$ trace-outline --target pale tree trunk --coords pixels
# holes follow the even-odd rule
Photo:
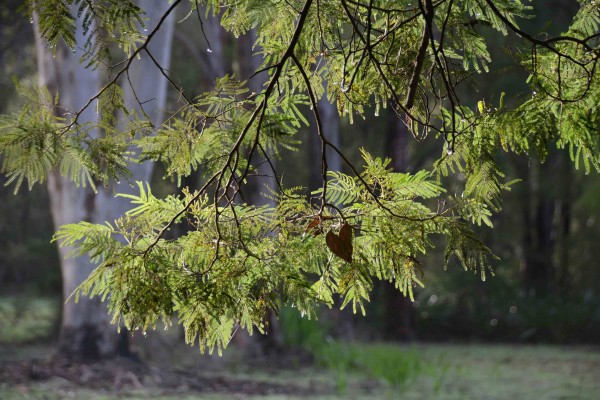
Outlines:
[[[168,82],[161,71],[153,62],[146,52],[142,52],[139,60],[134,61],[129,70],[129,79],[124,79],[122,83],[126,109],[144,113],[156,128],[163,122],[167,96]],[[133,193],[139,190],[133,183],[136,181],[149,182],[152,174],[154,164],[145,161],[145,163],[128,165],[133,177],[127,181],[119,182],[113,190],[102,191],[95,197],[96,222],[111,221],[120,216],[131,208],[130,200],[120,197],[115,197],[113,193]],[[159,33],[154,37],[147,48],[166,74],[170,64],[172,43],[175,19],[173,13],[163,24]],[[142,9],[146,10],[148,33],[152,30],[169,6],[168,2],[156,2],[152,0],[138,1]],[[127,116],[121,115],[118,121],[124,130]],[[142,103],[141,108],[138,101]]]
[[[71,294],[89,275],[95,267],[86,256],[73,258],[67,256],[74,249],[67,247],[59,248],[64,300],[58,353],[69,358],[90,359],[105,358],[128,353],[127,337],[118,335],[116,326],[111,324],[106,308],[98,298],[90,299],[82,296],[77,303],[73,299],[67,300]],[[39,77],[39,84],[46,87],[53,93],[59,93],[59,104],[58,113],[68,118],[71,112],[76,112],[101,89],[103,73],[100,69],[85,69],[79,62],[82,52],[79,47],[73,52],[62,44],[58,46],[54,55],[40,36],[37,21],[34,15]],[[89,188],[79,188],[57,173],[48,177],[48,187],[51,203],[51,211],[55,227],[81,221],[100,223],[113,220],[123,214],[129,206],[126,202],[114,198],[114,192],[133,192],[130,183],[120,183],[117,187],[95,193]],[[130,70],[130,76],[138,98],[144,103],[144,110],[151,118],[155,125],[160,123],[166,99],[166,82],[158,70],[143,53],[142,60],[135,60]],[[164,68],[168,68],[173,20],[172,16],[164,23],[160,33],[155,37],[150,48],[154,56]],[[168,6],[167,2],[160,3],[148,0],[140,2],[141,7],[147,10],[147,24],[150,32]],[[152,166],[136,165],[132,167],[133,180],[149,180]],[[84,111],[79,118],[81,124],[99,119],[95,106]],[[126,107],[131,110],[138,109],[137,103],[130,88],[124,87]],[[86,40],[79,25],[75,34],[80,47]],[[102,133],[94,130],[91,135],[99,137]]]

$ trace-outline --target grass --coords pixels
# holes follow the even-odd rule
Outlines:
[[[225,393],[196,392],[184,385],[170,389],[142,380],[142,386],[138,388],[127,386],[116,391],[111,382],[98,388],[83,387],[61,377],[23,382],[0,382],[0,400],[56,400],[69,398],[103,400],[130,399],[184,400],[199,399],[213,400],[236,399],[290,400],[311,398],[327,400],[368,398],[376,400],[403,399],[461,400],[466,399],[498,400],[511,399],[546,400],[600,400],[600,348],[594,347],[537,346],[474,344],[421,344],[409,346],[384,343],[344,343],[327,339],[324,333],[309,325],[296,325],[290,331],[286,340],[311,351],[316,362],[311,366],[290,363],[288,367],[250,367],[239,364],[216,368],[206,367],[207,360],[199,357],[197,350],[177,345],[179,338],[172,331],[170,340],[162,339],[163,351],[175,354],[174,360],[159,356],[161,350],[150,334],[147,338],[135,337],[136,345],[147,347],[146,351],[156,357],[152,368],[171,370],[175,360],[179,369],[205,377],[209,381],[248,382],[256,388],[274,386],[299,388],[287,395],[271,393],[251,396],[257,390],[248,390],[242,385]],[[51,353],[54,344],[39,341],[51,333],[58,303],[47,299],[24,300],[18,297],[0,298],[0,368],[20,360],[45,357]],[[236,348],[229,348],[224,356],[236,353]],[[312,390],[317,394],[307,395]]]
[[[395,388],[401,387],[428,370],[427,366],[421,358],[418,352],[411,348],[404,348],[393,344],[377,343],[379,344],[331,342],[314,353],[317,364],[334,375],[337,389],[342,393],[346,391],[349,379],[362,377],[376,380]]]
[[[8,400],[31,400],[35,399],[54,400],[67,398],[88,399],[155,399],[159,400],[192,399],[220,400],[245,398],[269,400],[284,399],[290,400],[311,398],[328,400],[369,398],[374,400],[403,399],[463,400],[468,399],[502,400],[507,399],[550,400],[568,399],[595,400],[600,399],[600,351],[596,348],[495,345],[467,345],[428,344],[408,347],[388,345],[375,345],[382,350],[408,351],[420,355],[422,362],[431,367],[401,385],[392,385],[381,379],[376,382],[354,369],[345,372],[346,387],[341,391],[334,390],[331,394],[310,396],[288,395],[276,395],[249,396],[244,393],[196,393],[183,389],[175,391],[163,391],[152,388],[137,390],[94,390],[74,386],[65,380],[58,378],[32,383],[27,386],[0,384],[0,398]],[[320,368],[308,367],[295,370],[266,371],[258,370],[213,372],[214,377],[241,378],[259,382],[296,385],[303,387],[320,387],[328,384],[334,387],[339,372]],[[355,348],[361,348],[361,344],[354,344]]]
[[[393,387],[398,387],[404,385],[412,379],[428,369],[418,353],[414,351],[387,344],[355,344],[336,341],[329,337],[327,324],[300,317],[296,311],[290,308],[284,308],[279,315],[284,343],[290,347],[301,348],[311,353],[317,365],[335,373],[338,390],[343,393],[347,385],[347,375],[357,374],[384,382]]]
[[[12,296],[0,297],[0,343],[10,343],[14,344],[25,343],[42,340],[47,338],[52,334],[57,322],[57,316],[59,313],[60,301],[54,298],[29,297],[21,295],[19,296]]]
[[[432,398],[447,400],[476,398],[481,399],[580,399],[600,399],[600,349],[590,347],[536,346],[496,345],[425,345],[420,348],[424,359],[432,361],[436,359],[442,360],[445,370],[438,378],[436,385],[432,386],[430,379],[423,379],[411,387],[405,394],[404,399],[419,399],[430,393]]]

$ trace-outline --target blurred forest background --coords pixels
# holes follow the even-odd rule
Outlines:
[[[477,233],[499,258],[485,281],[455,265],[443,271],[442,252],[433,252],[423,260],[425,289],[416,288],[414,302],[407,300],[387,282],[377,282],[365,317],[352,314],[351,310],[323,310],[318,321],[303,320],[293,309],[284,309],[268,338],[250,339],[242,334],[233,341],[238,348],[251,346],[250,357],[271,352],[295,355],[292,367],[309,362],[336,372],[320,376],[322,380],[333,380],[339,390],[347,386],[347,372],[361,369],[395,387],[416,373],[427,373],[427,362],[438,366],[432,383],[404,392],[405,398],[426,398],[428,393],[450,392],[446,383],[453,385],[458,398],[506,398],[523,396],[509,391],[510,382],[532,391],[523,398],[565,398],[551,396],[581,394],[581,398],[592,398],[598,384],[592,380],[600,364],[596,354],[566,352],[540,347],[516,351],[511,347],[479,347],[461,348],[443,347],[444,357],[457,360],[463,369],[459,386],[433,342],[458,343],[557,344],[600,345],[600,175],[576,170],[566,150],[554,150],[542,161],[534,153],[525,158],[499,153],[498,158],[511,179],[522,180],[504,195],[503,211],[493,217],[494,228],[481,227]],[[13,187],[4,187],[6,178],[0,177],[0,378],[11,376],[12,364],[3,370],[2,358],[13,353],[7,349],[15,344],[33,347],[36,358],[55,344],[60,324],[62,286],[57,247],[51,240],[54,230],[45,185],[39,185],[13,193]],[[252,72],[251,36],[236,38],[221,29],[215,21],[205,20],[204,29],[210,41],[210,48],[197,25],[188,21],[175,25],[171,71],[191,97],[210,88],[216,77],[231,73],[246,79]],[[370,111],[375,118],[350,120],[338,117],[335,106],[322,102],[325,123],[344,152],[360,166],[360,147],[366,147],[372,154],[391,157],[393,167],[399,171],[414,172],[427,167],[442,151],[440,144],[432,141],[416,142],[402,129],[402,123],[387,109]],[[31,21],[19,10],[23,0],[0,1],[0,114],[18,111],[22,104],[12,81],[13,75],[26,84],[36,85],[36,54]],[[528,73],[515,66],[516,37],[495,35],[489,43],[492,60],[490,72],[462,85],[463,102],[473,108],[482,98],[496,105],[503,91],[508,99],[531,95],[531,89],[524,85]],[[184,347],[181,330],[134,335],[133,351],[143,360],[177,363],[188,372],[200,363],[197,350]],[[287,187],[299,185],[313,189],[320,185],[320,144],[315,133],[306,128],[301,132],[302,148],[281,158],[295,174],[282,177]],[[246,381],[200,380],[182,375],[172,381],[177,388],[204,385],[248,392],[271,390],[303,394],[323,381],[303,381],[294,372],[282,385],[254,375],[251,380],[263,382],[256,387]],[[579,6],[572,0],[535,0],[537,17],[520,23],[526,30],[556,35],[564,30]],[[154,172],[152,185],[155,195],[175,192],[175,182],[164,180],[160,166]],[[477,379],[486,379],[486,371],[492,371],[502,385],[494,388],[473,389]],[[369,342],[427,343],[416,352]],[[539,396],[545,385],[560,381],[570,379],[548,397]],[[23,398],[32,389],[19,386],[4,393],[9,398]],[[133,375],[124,375],[135,388],[147,385]],[[238,358],[236,347],[227,349],[224,359]],[[43,398],[54,389],[54,382],[40,388]],[[330,167],[343,168],[331,154]],[[89,370],[76,372],[85,386],[90,383],[82,378]],[[120,387],[116,378],[105,383],[109,387]],[[183,184],[194,188],[195,182],[192,176]],[[359,388],[362,392],[371,390],[368,381]],[[552,371],[539,374],[544,366],[553,366]],[[171,105],[176,103],[177,93],[171,92]],[[539,377],[539,381],[529,389],[530,380]],[[166,374],[156,379],[167,385]],[[588,378],[580,378],[577,372],[586,371]],[[288,388],[306,384],[309,389]],[[29,373],[43,376],[39,369]],[[93,380],[102,375],[96,371]]]
[[[477,233],[500,259],[495,264],[495,274],[484,281],[456,266],[445,271],[441,267],[443,254],[434,252],[423,261],[426,288],[416,290],[414,303],[407,300],[387,282],[377,283],[365,317],[352,315],[351,311],[324,310],[318,322],[302,320],[292,309],[284,310],[274,331],[278,348],[311,349],[316,360],[328,365],[324,343],[332,340],[420,342],[461,342],[575,344],[600,344],[600,247],[600,175],[593,173],[587,176],[574,168],[567,151],[554,149],[542,162],[535,153],[527,157],[503,154],[497,155],[512,179],[520,179],[511,192],[505,194],[502,212],[493,217],[494,229],[483,227]],[[50,214],[48,196],[44,185],[36,185],[30,190],[23,188],[15,194],[10,186],[0,189],[0,344],[52,342],[58,333],[61,305],[61,281],[57,248],[51,241],[54,230]],[[214,22],[206,21],[204,28],[211,42],[211,53],[198,25],[187,22],[176,24],[171,70],[185,88],[195,88],[192,97],[208,89],[216,77],[230,72],[245,78],[250,74],[247,63],[239,62],[249,58],[252,37],[234,38]],[[402,123],[388,110],[371,111],[379,116],[368,121],[340,119],[331,105],[323,104],[329,127],[337,127],[340,146],[360,166],[359,148],[364,147],[376,155],[392,157],[392,166],[399,171],[414,172],[429,165],[442,150],[438,143],[414,141],[408,134],[402,134]],[[28,18],[18,11],[24,2],[18,0],[3,0],[0,4],[0,113],[16,112],[22,104],[11,79],[14,75],[23,83],[36,84],[35,50],[32,26]],[[495,35],[490,47],[493,61],[488,74],[476,77],[480,84],[466,83],[462,89],[463,102],[473,107],[481,99],[497,100],[504,91],[508,99],[520,96],[531,96],[531,89],[524,85],[527,73],[515,65],[511,45],[516,38]],[[315,188],[320,185],[320,159],[317,136],[307,128],[301,133],[302,146],[300,151],[288,154],[280,160],[297,173],[283,177],[285,185]],[[571,0],[536,0],[538,16],[521,24],[530,31],[558,34],[576,12],[577,3]],[[155,170],[152,185],[156,194],[173,193],[176,183],[163,180],[160,167]],[[359,359],[361,353],[353,349],[346,358]],[[195,183],[193,177],[184,183],[192,188]],[[411,355],[403,361],[415,362]],[[178,95],[172,92],[172,104]]]

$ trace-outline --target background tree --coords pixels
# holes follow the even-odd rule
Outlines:
[[[174,18],[165,16],[166,5],[158,6],[150,2],[140,2],[139,6],[146,11],[142,18],[132,21],[130,28],[141,41],[149,30],[161,26],[154,40],[125,71],[117,82],[123,88],[111,87],[111,96],[120,96],[122,102],[118,109],[100,110],[99,104],[77,112],[102,90],[107,72],[101,68],[82,68],[81,59],[88,59],[107,33],[102,31],[109,26],[108,15],[102,15],[101,5],[80,5],[86,16],[74,20],[73,38],[77,46],[70,48],[64,41],[50,42],[42,35],[50,28],[46,25],[53,22],[46,13],[51,11],[44,7],[33,13],[38,64],[39,85],[48,90],[47,95],[59,100],[44,106],[52,106],[51,112],[66,123],[78,126],[95,125],[85,132],[86,140],[119,146],[110,140],[110,129],[127,130],[128,120],[143,115],[151,125],[158,125],[162,122],[165,105],[167,81],[163,75],[170,62],[171,38]],[[119,337],[100,299],[81,298],[77,301],[67,301],[71,295],[96,267],[87,256],[72,258],[67,256],[74,248],[63,246],[60,250],[64,301],[59,345],[61,354],[69,357],[88,358],[108,357],[128,353],[127,337]],[[129,207],[128,201],[114,196],[115,192],[131,193],[131,184],[129,180],[99,189],[90,181],[86,188],[81,187],[63,173],[73,166],[63,164],[59,170],[48,173],[48,183],[53,221],[56,227],[81,221],[100,223],[120,217]],[[127,166],[132,179],[148,181],[152,170],[152,163]],[[125,11],[136,11],[137,4],[130,3],[123,6]],[[59,10],[76,14],[76,6]],[[103,59],[103,63],[110,63],[110,59]],[[90,46],[83,46],[88,39]]]

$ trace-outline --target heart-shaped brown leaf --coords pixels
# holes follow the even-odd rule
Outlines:
[[[328,232],[326,236],[326,243],[329,249],[337,256],[349,263],[353,262],[352,261],[352,255],[353,251],[352,240],[353,229],[349,224],[345,224],[341,227],[339,235],[336,234],[331,231]]]
[[[349,245],[351,249],[352,247],[352,243],[353,229],[351,225],[347,224],[343,224],[340,230],[339,235],[340,239],[345,242],[348,247]]]

